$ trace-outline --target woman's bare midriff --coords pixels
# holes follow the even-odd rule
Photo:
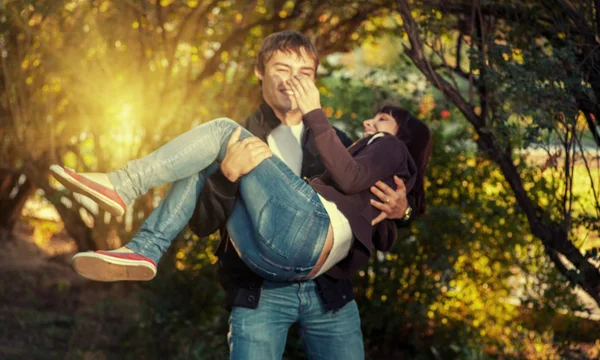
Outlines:
[[[326,240],[324,245],[320,256],[315,266],[311,272],[304,279],[309,279],[314,278],[324,264],[332,248],[334,239],[333,236],[333,229],[330,223],[328,230]]]

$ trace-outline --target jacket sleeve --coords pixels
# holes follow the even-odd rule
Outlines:
[[[377,224],[374,232],[373,241],[373,245],[377,250],[386,252],[390,250],[394,244],[397,239],[397,227],[394,221],[387,219]]]
[[[338,137],[344,146],[347,148],[351,146],[353,142],[348,136],[346,133],[335,127],[333,127]]]
[[[218,170],[206,179],[205,185],[197,200],[193,215],[188,223],[190,229],[199,237],[205,237],[222,228],[232,211],[239,189],[239,181],[235,182],[231,182],[222,172],[219,165]],[[248,128],[248,122],[242,124],[244,128]]]
[[[228,180],[219,169],[207,179],[204,187],[197,201],[194,212],[189,222],[190,229],[199,237],[206,237],[222,227],[231,213],[235,202],[239,187],[239,182],[234,183]]]
[[[393,221],[398,228],[404,228],[409,226],[412,222],[415,216],[415,206],[416,208],[415,200],[414,196],[411,194],[407,194],[407,198],[408,206],[410,206],[413,210],[413,211],[411,215],[408,220],[400,219],[393,219]]]
[[[316,109],[304,115],[304,120],[314,133],[316,146],[322,161],[340,190],[347,194],[357,193],[367,189],[379,180],[387,178],[395,174],[404,179],[414,177],[414,174],[410,174],[407,163],[408,151],[403,143],[394,137],[386,137],[371,144],[367,150],[360,153],[353,157],[343,144],[321,109]],[[398,151],[390,151],[390,145],[393,141],[405,149]],[[387,161],[378,161],[372,153],[380,153],[382,158],[386,157]],[[407,184],[407,191],[410,191],[409,184]],[[414,184],[414,180],[409,182]],[[401,167],[404,162],[405,166]]]

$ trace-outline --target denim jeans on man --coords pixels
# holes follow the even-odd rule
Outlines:
[[[307,358],[311,360],[341,360],[364,359],[364,353],[359,315],[356,302],[352,301],[336,312],[327,311],[318,295],[315,281],[298,282],[291,284],[264,281],[259,307],[255,309],[234,306],[230,318],[230,332],[228,336],[231,360],[273,360],[282,358],[289,328],[292,324],[299,322],[299,328]]]
[[[241,179],[240,190],[241,194],[227,223],[227,228],[242,259],[255,273],[268,280],[287,281],[305,277],[314,267],[321,253],[329,225],[329,218],[317,194],[308,184],[295,174],[277,157],[269,157]],[[216,161],[224,157],[231,134],[240,126],[232,120],[221,118],[202,125],[179,136],[145,157],[131,161],[121,169],[109,174],[109,178],[124,201],[128,203],[154,187],[177,181],[168,197],[168,201],[153,212],[128,247],[137,253],[149,257],[157,262],[161,255],[169,246],[172,240],[186,225],[192,214],[198,194],[202,191],[205,179],[203,171],[212,169]],[[242,139],[251,135],[247,130],[242,129]]]

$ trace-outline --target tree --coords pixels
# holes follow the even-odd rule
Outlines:
[[[0,90],[3,144],[9,150],[7,159],[0,159],[10,175],[0,175],[7,179],[26,179],[21,193],[24,200],[34,189],[41,189],[46,199],[57,208],[70,235],[78,242],[80,250],[99,249],[120,245],[107,242],[108,234],[118,231],[124,239],[141,224],[164,189],[151,192],[134,204],[127,231],[120,224],[124,219],[115,219],[103,212],[84,208],[49,178],[48,168],[51,163],[63,163],[79,171],[108,171],[116,168],[129,159],[144,155],[180,133],[208,119],[224,115],[240,120],[261,100],[257,81],[252,79],[253,65],[262,37],[279,30],[295,29],[306,33],[315,43],[322,56],[349,49],[361,39],[357,31],[364,19],[393,4],[389,1],[348,3],[343,1],[325,2],[310,0],[294,1],[192,1],[154,0],[73,2],[72,1],[13,1],[0,4],[0,44],[2,73]],[[0,195],[0,213],[19,214],[17,202],[4,200],[7,196],[3,191]]]
[[[476,132],[475,141],[480,152],[498,165],[515,196],[521,210],[527,217],[532,233],[539,239],[558,270],[588,293],[600,304],[600,273],[590,259],[594,257],[595,251],[584,254],[576,245],[579,232],[584,225],[597,237],[600,208],[597,189],[599,184],[589,164],[593,157],[584,149],[582,120],[598,145],[598,130],[595,121],[599,116],[600,72],[598,65],[600,53],[597,43],[599,2],[581,1],[576,6],[563,1],[505,1],[499,4],[474,2],[424,1],[411,5],[405,0],[397,0],[397,7],[409,44],[404,45],[404,52],[432,85],[441,91],[460,111]],[[548,167],[554,168],[546,199],[528,191],[524,184],[524,158],[515,151],[536,144],[548,152]],[[581,199],[574,191],[576,163],[582,164],[592,186],[586,200],[592,199],[590,204],[577,206]],[[469,84],[466,90],[460,87],[458,78]],[[544,181],[543,167],[535,174]],[[445,36],[450,48],[441,39]]]

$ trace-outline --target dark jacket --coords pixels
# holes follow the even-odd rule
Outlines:
[[[348,256],[329,270],[327,274],[337,278],[345,278],[350,276],[357,270],[367,264],[374,246],[377,250],[388,251],[397,239],[396,224],[390,220],[385,220],[372,227],[371,222],[380,213],[369,202],[373,199],[378,199],[369,190],[379,179],[394,189],[393,175],[397,176],[404,181],[407,193],[411,191],[417,179],[417,167],[403,141],[393,135],[387,134],[377,138],[369,145],[372,136],[361,139],[348,148],[341,143],[329,121],[321,109],[316,109],[306,114],[303,118],[304,122],[314,135],[318,153],[327,155],[322,157],[326,170],[323,174],[311,180],[310,185],[327,200],[334,202],[339,210],[348,219],[355,240]]]
[[[230,214],[237,195],[239,183],[232,183],[219,170],[207,179],[205,186],[199,198],[193,215],[189,223],[190,229],[200,237],[205,237],[219,229],[221,241],[216,253],[219,258],[219,273],[220,281],[226,293],[226,308],[231,309],[234,305],[249,308],[256,308],[259,301],[263,279],[254,273],[241,261],[229,240],[225,226],[226,220]],[[322,299],[326,307],[331,310],[337,310],[353,299],[352,283],[349,278],[337,278],[324,274],[315,279]],[[267,137],[281,123],[269,106],[263,103],[256,111],[240,124],[265,142]],[[319,175],[325,171],[325,167],[318,152],[312,130],[306,127],[301,143],[303,154],[301,176],[305,179]],[[345,146],[350,146],[353,142],[342,132],[335,128],[336,135]],[[406,226],[405,222],[399,221],[397,225]],[[409,195],[408,200],[411,207],[413,200]]]

